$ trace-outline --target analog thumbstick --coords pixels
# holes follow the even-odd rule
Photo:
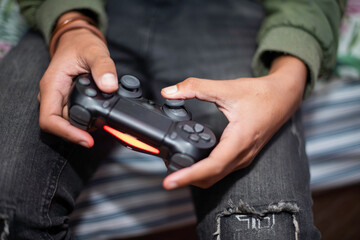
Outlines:
[[[119,94],[120,95],[127,98],[138,98],[142,96],[142,91],[140,87],[140,83],[139,79],[131,75],[125,75],[120,78],[120,83],[118,92]]]

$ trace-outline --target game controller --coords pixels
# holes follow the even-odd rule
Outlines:
[[[74,79],[75,83],[71,91],[68,104],[69,108],[69,119],[72,125],[85,130],[89,131],[94,128],[96,129],[101,128],[108,132],[120,140],[126,146],[134,150],[158,156],[165,160],[169,171],[173,172],[183,168],[188,167],[200,160],[207,157],[215,146],[217,142],[215,135],[209,128],[201,124],[191,120],[191,113],[184,106],[184,100],[165,100],[164,106],[158,106],[152,101],[143,98],[139,79],[130,75],[125,75],[120,78],[119,87],[118,91],[112,94],[103,93],[97,87],[90,74],[84,74],[78,76]]]

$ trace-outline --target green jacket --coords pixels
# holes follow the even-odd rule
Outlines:
[[[338,32],[341,18],[346,6],[346,0],[261,0],[265,10],[265,18],[259,31],[257,40],[258,48],[253,59],[253,69],[255,76],[262,76],[267,74],[269,70],[269,60],[274,52],[292,55],[297,57],[306,63],[310,74],[305,95],[308,95],[313,87],[316,80],[324,73],[332,69],[335,62],[338,39]],[[22,13],[32,27],[41,31],[48,43],[52,29],[57,19],[61,14],[70,10],[84,10],[91,11],[97,18],[100,30],[105,32],[107,21],[105,10],[104,11],[105,0],[18,0]]]

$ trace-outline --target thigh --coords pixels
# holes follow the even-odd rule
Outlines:
[[[277,133],[263,149],[249,167],[231,174],[210,188],[206,189],[192,188],[198,220],[198,232],[202,239],[295,239],[320,239],[319,233],[313,224],[311,193],[309,187],[309,175],[308,162],[305,153],[300,114],[296,113]]]
[[[1,213],[10,228],[10,237],[15,237],[15,223],[17,216],[21,215],[26,209],[20,210],[17,206],[18,204],[31,206],[39,200],[33,198],[33,193],[39,194],[43,194],[39,188],[41,187],[41,178],[47,178],[47,175],[40,176],[36,184],[32,183],[37,172],[40,172],[43,165],[34,162],[33,160],[36,155],[41,155],[47,147],[40,143],[40,132],[36,126],[38,121],[38,104],[36,98],[38,91],[38,82],[46,68],[48,60],[45,44],[41,42],[40,37],[36,34],[30,33],[23,39],[23,43],[11,51],[6,56],[0,63],[0,89],[1,93],[0,98],[0,133],[0,151],[1,159],[0,163]],[[37,218],[37,212],[41,212],[44,209],[31,208],[27,210],[31,216],[22,216],[26,222],[31,217]],[[52,163],[56,164],[56,158]]]
[[[38,88],[38,83],[46,69],[49,62],[47,47],[39,33],[29,32],[17,47],[12,50],[0,63],[0,154],[1,158],[0,165],[0,226],[5,226],[1,234],[10,234],[9,239],[70,239],[71,235],[68,228],[68,215],[74,207],[74,200],[84,184],[94,171],[103,153],[108,149],[106,143],[102,146],[99,141],[94,149],[88,150],[81,148],[52,135],[40,131],[38,124],[38,109],[39,105],[37,100]]]
[[[198,228],[199,238],[204,239],[314,239],[319,236],[313,224],[311,208],[311,196],[309,188],[309,174],[307,158],[305,152],[300,116],[296,114],[273,138],[262,151],[251,166],[243,170],[235,172],[208,190],[193,188],[194,201],[199,223]],[[256,47],[256,35],[263,16],[261,6],[253,1],[185,1],[171,1],[158,7],[153,20],[154,27],[150,44],[148,57],[151,86],[154,95],[160,100],[159,90],[163,87],[183,80],[188,77],[195,77],[215,79],[232,79],[242,77],[252,77],[251,63]],[[226,120],[213,104],[194,100],[187,102],[187,106],[192,112],[195,119],[208,125],[219,133],[227,124]]]
[[[109,1],[109,5],[116,4],[123,5],[119,14],[113,13],[115,22],[127,24],[112,27],[111,42],[134,56],[130,61],[138,60],[140,64],[137,70],[145,75],[145,86],[157,102],[163,101],[160,91],[163,87],[180,82],[188,77],[194,77],[214,79],[230,79],[252,76],[251,63],[256,47],[256,37],[263,15],[261,6],[255,1],[192,1],[188,0],[182,1],[171,0],[167,1],[145,1],[138,0],[130,2]],[[314,239],[320,237],[313,223],[311,209],[311,195],[309,189],[309,175],[307,159],[305,154],[300,117],[297,113],[272,139],[256,158],[251,166],[243,170],[233,173],[209,189],[205,190],[193,188],[194,202],[199,223],[198,230],[200,239],[257,239],[261,238],[274,239]],[[193,100],[186,103],[196,120],[208,125],[219,134],[227,124],[227,120],[218,110],[214,104]]]

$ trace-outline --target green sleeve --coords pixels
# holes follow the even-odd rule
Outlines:
[[[104,33],[106,30],[107,23],[107,19],[104,7],[105,5],[105,0],[17,0],[22,14],[28,22],[32,28],[39,30],[43,35],[47,43],[49,43],[50,38],[52,30],[55,25],[58,18],[64,13],[72,10],[76,10],[85,12],[95,18],[98,24],[100,30]]]
[[[323,74],[331,70],[335,62],[338,41],[340,22],[346,6],[346,0],[262,0],[265,11],[265,18],[259,31],[258,38],[258,47],[253,60],[254,75],[259,76],[266,75],[269,71],[270,64],[274,53],[287,54],[292,55],[302,60],[307,66],[309,70],[309,78],[305,93],[305,96],[310,94],[316,80]]]

